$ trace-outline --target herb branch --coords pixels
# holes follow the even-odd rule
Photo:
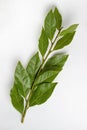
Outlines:
[[[25,69],[19,60],[18,64],[17,64],[14,76],[14,83],[12,88],[10,92],[11,100],[12,103],[16,110],[20,112],[22,116],[21,121],[23,124],[27,110],[31,107],[42,104],[48,100],[52,93],[54,89],[57,84],[56,82],[53,82],[57,75],[59,74],[63,67],[68,57],[68,55],[63,53],[59,53],[55,54],[49,58],[49,55],[53,52],[57,50],[59,50],[70,44],[74,37],[76,28],[77,28],[78,24],[74,24],[64,30],[62,27],[62,17],[58,9],[56,7],[53,12],[53,10],[51,10],[49,11],[45,19],[44,23],[44,27],[42,27],[41,35],[40,35],[38,47],[41,55],[41,60],[38,52],[30,59],[26,68]],[[54,35],[54,34],[56,34],[55,38]]]
[[[23,124],[25,116],[26,114],[28,108],[29,110],[29,105],[28,107],[29,103],[30,102],[28,102],[32,94],[35,80],[36,80],[37,75],[39,75],[39,74],[42,69],[42,68],[48,57],[52,51],[53,50],[51,50],[55,42],[56,41],[61,30],[62,29],[60,29],[56,37],[52,43],[51,41],[51,46],[45,58],[43,58],[41,66],[39,68],[34,80],[33,84],[32,84],[30,93],[28,97],[28,99],[26,99],[26,103],[24,111],[22,115],[21,123],[22,122]]]

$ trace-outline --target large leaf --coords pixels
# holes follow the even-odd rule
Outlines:
[[[60,36],[65,35],[68,33],[71,33],[75,31],[78,26],[78,24],[74,24],[72,25],[66,29],[61,32],[60,35]]]
[[[15,84],[20,93],[25,97],[27,96],[28,91],[30,88],[30,79],[27,72],[23,67],[21,63],[22,62],[18,62],[15,72],[15,77],[14,75],[15,79]]]
[[[48,99],[51,95],[57,83],[42,83],[44,84],[37,85],[35,90],[33,92],[29,102],[29,106],[39,105],[47,101]]]
[[[42,28],[41,37],[40,35],[39,44],[39,48],[40,52],[42,55],[43,56],[44,56],[48,47],[49,42],[48,39],[48,38],[45,32],[44,28]]]
[[[38,84],[45,82],[52,82],[57,75],[59,73],[57,71],[49,70],[42,72],[37,78],[35,82],[35,85]]]
[[[44,25],[46,33],[50,40],[52,40],[53,37],[56,29],[56,20],[53,12],[52,11],[52,10],[47,14]]]
[[[62,22],[62,17],[60,13],[57,8],[55,8],[54,13],[56,20],[56,26],[58,30],[61,28]]]
[[[65,35],[60,39],[59,39],[54,48],[54,50],[57,50],[62,48],[70,44],[73,39],[73,38],[75,34],[75,32],[71,33],[69,33]]]
[[[31,84],[31,86],[33,82],[36,74],[41,64],[40,57],[39,59],[39,54],[37,52],[30,60],[28,64],[26,69],[30,78]]]
[[[11,100],[11,101],[13,105],[16,109],[17,110],[21,113],[23,112],[24,106],[24,100],[22,96],[20,94],[16,86],[14,85],[10,92]]]
[[[68,55],[62,53],[60,54],[56,54],[50,58],[49,58],[44,67],[45,68],[51,68],[49,67],[53,68],[56,67],[58,69],[63,67],[68,57]]]

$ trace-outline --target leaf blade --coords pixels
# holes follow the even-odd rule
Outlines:
[[[72,25],[66,29],[61,32],[60,35],[60,36],[65,35],[68,33],[71,33],[75,31],[78,26],[78,24],[74,24]]]
[[[57,66],[58,68],[62,68],[64,65],[68,57],[68,55],[63,53],[59,54],[56,54],[54,55],[50,58],[49,58],[44,67],[45,68],[47,68],[51,66],[54,67],[52,66]]]
[[[44,25],[45,31],[50,40],[52,40],[53,37],[56,29],[56,20],[53,12],[51,11],[53,10],[50,10],[47,15],[45,19]]]
[[[42,28],[41,37],[40,35],[39,44],[39,49],[42,56],[44,56],[48,47],[49,42],[48,39],[48,38],[45,32],[44,28]]]
[[[30,59],[30,62],[29,60],[28,64],[26,68],[27,71],[31,81],[31,86],[33,82],[36,74],[41,64],[41,63],[38,52]]]
[[[41,74],[42,74],[46,75],[43,73],[52,71],[57,72],[51,76],[47,79],[47,82],[52,82],[60,72],[61,71],[62,71],[64,65],[67,60],[68,56],[69,55],[65,54],[61,53],[62,54],[56,54],[54,55],[50,58],[49,58],[41,72]],[[46,77],[46,76],[45,75],[45,77]]]
[[[51,70],[47,70],[47,71],[41,73],[37,78],[35,82],[35,85],[45,82],[52,82],[54,79],[56,75],[57,77],[58,72],[56,71]]]
[[[34,90],[30,99],[29,102],[30,107],[35,105],[39,105],[42,104],[48,100],[48,99],[51,95],[56,85],[56,83],[44,83],[39,85],[38,85],[36,89]]]
[[[62,23],[62,17],[58,9],[56,8],[55,7],[54,13],[56,21],[56,26],[58,30],[60,30]]]
[[[14,78],[15,76],[15,82],[14,80],[15,84],[22,95],[22,96],[26,97],[27,95],[27,93],[30,88],[30,79],[26,71],[23,67],[20,61],[19,61],[16,67],[15,73]]]
[[[73,38],[75,34],[75,32],[71,33],[69,33],[65,35],[60,39],[59,39],[54,48],[54,50],[62,49],[64,47],[70,44],[73,39]]]
[[[23,112],[24,106],[24,101],[20,94],[19,93],[16,86],[14,85],[10,92],[11,100],[12,103],[16,110],[20,112],[21,114]]]

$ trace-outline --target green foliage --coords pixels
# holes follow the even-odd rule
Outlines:
[[[60,13],[57,8],[55,8],[54,13],[54,14],[56,21],[56,26],[59,31],[62,25],[62,17]]]
[[[68,28],[62,31],[61,30],[60,36],[65,35],[69,33],[73,33],[76,29],[78,26],[78,24],[74,24],[72,25]]]
[[[34,90],[32,95],[29,101],[29,104],[30,106],[39,105],[43,103],[48,100],[48,99],[51,95],[57,83],[45,83],[37,85],[35,90]]]
[[[55,76],[53,75],[57,75],[58,72],[56,71],[49,70],[47,71],[46,71],[42,73],[36,78],[35,85],[38,84],[45,82],[52,82],[53,78],[51,78]]]
[[[50,58],[49,58],[44,67],[45,68],[49,68],[47,69],[51,68],[49,67],[54,68],[54,66],[57,66],[57,70],[59,68],[63,69],[62,68],[64,65],[68,57],[68,55],[66,54],[60,53],[62,54],[56,54],[54,55]]]
[[[52,10],[50,10],[45,19],[44,28],[45,26],[45,31],[49,39],[52,40],[53,37],[56,29],[56,19],[54,13],[53,14]]]
[[[14,84],[13,88],[12,88],[10,93],[11,99],[13,105],[16,109],[17,110],[21,113],[23,112],[24,106],[24,101],[17,88],[15,84]]]
[[[38,52],[30,59],[30,60],[26,68],[26,70],[29,76],[31,85],[32,85],[33,82],[36,74],[41,64],[41,63]]]
[[[14,79],[15,77],[15,82],[14,80],[15,85],[22,96],[26,97],[28,93],[28,91],[30,88],[30,79],[27,72],[23,67],[21,63],[22,62],[18,62],[15,72]]]
[[[24,68],[20,61],[17,65],[16,68],[14,78],[14,82],[13,87],[10,92],[11,99],[12,103],[16,110],[17,110],[22,114],[22,118],[21,122],[25,121],[24,120],[25,115],[29,107],[31,107],[35,105],[39,105],[42,104],[48,100],[52,93],[57,83],[53,82],[56,77],[63,68],[64,65],[68,57],[68,55],[64,53],[59,53],[52,55],[51,56],[50,54],[56,50],[57,50],[61,49],[70,44],[73,39],[78,24],[74,24],[62,31],[62,17],[58,9],[56,7],[53,12],[53,10],[51,10],[49,11],[45,19],[44,26],[42,29],[41,34],[39,40],[38,49],[39,47],[39,52],[36,53],[34,55],[29,61],[26,68]],[[41,57],[40,59],[39,53],[40,51],[41,55]],[[49,54],[50,56],[50,58],[49,59]],[[56,36],[53,35],[55,34]]]
[[[48,46],[49,43],[48,38],[44,29],[45,28],[42,28],[41,37],[40,35],[39,44],[39,48],[40,52],[42,55],[43,56],[44,56],[47,50]]]
[[[73,38],[75,34],[75,32],[71,33],[68,33],[61,38],[59,39],[54,48],[54,50],[62,49],[64,47],[70,44],[73,39]]]

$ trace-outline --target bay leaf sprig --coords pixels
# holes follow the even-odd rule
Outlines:
[[[57,51],[63,48],[71,43],[75,34],[78,24],[74,24],[69,27],[65,29],[63,29],[62,24],[62,17],[58,9],[56,7],[53,11],[52,8],[48,13],[46,17],[44,22],[44,26],[42,28],[41,35],[40,35],[38,47],[39,49],[29,61],[26,68],[25,66],[25,69],[20,61],[18,62],[15,70],[13,87],[12,88],[10,92],[11,100],[12,103],[16,110],[20,112],[22,116],[21,122],[23,123],[24,121],[25,116],[28,109],[33,106],[42,104],[48,100],[48,99],[51,95],[57,83],[53,81],[62,69],[68,57],[68,54],[62,53],[63,52],[59,53],[58,52],[55,54],[50,56],[50,58],[48,56],[56,50]]]

